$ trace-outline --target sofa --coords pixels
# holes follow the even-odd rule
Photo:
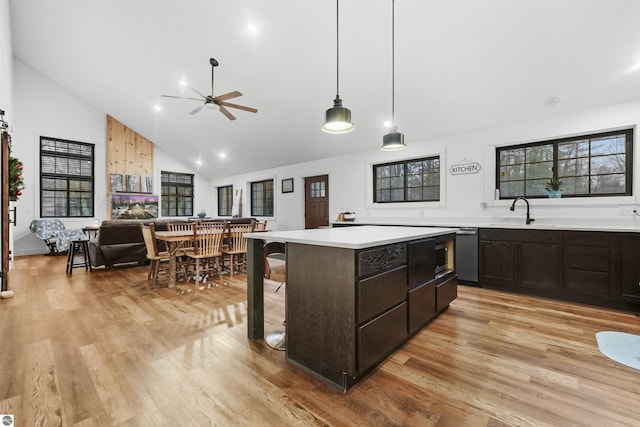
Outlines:
[[[146,248],[140,227],[141,224],[147,225],[153,222],[157,231],[163,231],[168,229],[168,223],[192,222],[199,218],[173,218],[169,219],[159,218],[160,219],[138,220],[120,219],[116,220],[106,220],[101,223],[97,236],[89,240],[89,250],[92,267],[104,266],[111,267],[117,264],[134,263],[147,263]],[[232,223],[250,223],[256,219],[250,218],[235,218],[228,220]],[[158,250],[165,250],[164,242],[158,241]],[[227,219],[207,219],[207,222],[221,222]]]

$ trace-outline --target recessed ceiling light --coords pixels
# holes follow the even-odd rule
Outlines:
[[[389,128],[391,127],[392,123],[391,121],[385,121],[384,123],[384,127]]]
[[[180,80],[179,83],[181,86],[185,87],[189,84],[186,81],[182,80]]]
[[[251,23],[250,22],[247,26],[249,33],[253,34],[257,34],[258,32],[258,28],[255,24]]]
[[[202,163],[202,160],[198,159],[197,161],[196,159],[196,163],[198,166],[202,165],[203,161]]]
[[[219,158],[224,159],[227,157],[225,153],[224,152],[220,152],[219,154]]]
[[[154,105],[153,107],[155,111],[159,112],[162,111],[161,107],[157,105]]]

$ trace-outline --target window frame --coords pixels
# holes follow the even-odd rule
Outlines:
[[[222,217],[231,217],[233,210],[233,185],[226,185],[217,187],[217,216]],[[224,204],[221,201],[221,191],[227,191],[228,194],[222,196],[225,196],[225,203],[227,208],[225,212],[222,212],[221,207]]]
[[[372,164],[372,180],[373,196],[372,200],[374,205],[383,205],[407,203],[440,203],[442,200],[442,156],[438,154],[425,157],[407,159],[384,163]],[[407,163],[422,162],[429,160],[438,160],[438,165],[437,180],[438,194],[437,199],[426,199],[422,198],[417,200],[412,200],[408,199],[408,189],[413,187],[408,187],[408,182]],[[397,200],[379,201],[378,198],[377,173],[377,168],[391,166],[400,164],[404,165],[403,182],[403,200]],[[436,186],[425,186],[423,182],[421,188],[434,187]]]
[[[190,217],[194,216],[194,204],[195,196],[194,179],[196,175],[182,172],[162,171],[160,173],[160,188],[161,210],[161,215],[164,217]],[[179,199],[190,199],[191,211],[183,214],[178,214]],[[164,181],[164,175],[172,175],[190,177],[190,184],[174,181]],[[176,198],[176,208],[175,212],[170,212],[169,207],[165,198],[169,198],[171,197]],[[179,196],[177,193],[177,187],[187,188],[191,188],[191,196]],[[164,187],[176,187],[176,196],[168,195],[164,195]]]
[[[269,178],[264,180],[252,181],[249,184],[249,188],[250,192],[249,197],[251,204],[250,209],[252,217],[268,217],[272,218],[275,214],[275,178]],[[271,183],[271,199],[266,198],[267,193],[269,192],[265,192],[265,197],[263,197],[263,206],[271,205],[271,212],[265,211],[264,209],[260,212],[256,211],[257,207],[254,201],[254,185],[263,184],[266,183]]]
[[[529,148],[547,145],[551,145],[553,154],[552,165],[552,178],[558,178],[558,163],[559,159],[558,150],[558,146],[561,144],[574,141],[592,140],[614,135],[625,134],[625,192],[613,193],[590,193],[568,194],[563,193],[562,198],[624,197],[633,195],[633,152],[634,128],[622,128],[622,129],[593,133],[581,134],[573,136],[541,141],[496,147],[495,152],[495,177],[494,188],[499,191],[499,200],[512,200],[518,197],[525,197],[529,199],[547,199],[548,195],[544,194],[536,195],[529,195],[503,196],[500,179],[501,170],[500,155],[502,151],[524,148]],[[588,175],[582,175],[589,179],[593,176],[590,170]],[[592,159],[591,152],[588,156],[582,158]],[[524,181],[526,189],[526,177]],[[525,167],[528,163],[524,163]]]
[[[52,137],[44,136],[40,136],[40,148],[39,152],[40,168],[39,172],[40,178],[39,184],[40,214],[40,218],[90,218],[95,216],[95,144]],[[91,163],[91,172],[90,176],[55,173],[47,173],[43,172],[43,166],[44,154],[48,157],[61,158],[69,160],[88,161]],[[66,192],[66,214],[62,215],[58,212],[54,204],[54,215],[45,215],[43,207],[43,194],[45,191]],[[44,140],[89,147],[91,151],[90,156],[45,150],[43,144]],[[70,193],[82,193],[86,194],[90,193],[91,206],[87,215],[71,215],[72,207],[72,201],[78,199],[70,197]],[[44,182],[45,179],[64,179],[67,183],[67,188],[63,190],[51,189],[45,189]],[[81,190],[73,190],[69,188],[69,180],[91,182],[91,191]],[[83,200],[83,197],[78,200]]]

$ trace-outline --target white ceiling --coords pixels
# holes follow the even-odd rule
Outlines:
[[[182,162],[196,169],[196,160],[203,160],[199,172],[210,179],[380,147],[385,130],[383,122],[391,117],[391,0],[341,0],[340,5],[340,95],[351,112],[357,130],[347,135],[331,135],[321,132],[325,109],[331,108],[336,90],[336,1],[326,0],[10,0],[14,55],[101,111],[110,114]],[[640,0],[396,0],[396,121],[407,143],[551,115],[640,99]],[[258,108],[258,114],[231,110],[238,120],[230,121],[219,112],[204,110],[193,116],[186,114],[199,105],[197,101],[162,98],[161,94],[193,96],[179,85],[181,78],[204,93],[210,93],[210,56],[220,61],[215,74],[215,95],[238,90],[245,95],[230,101]],[[561,96],[563,101],[551,107],[546,102],[552,96]],[[252,35],[247,27],[251,22],[259,31]]]

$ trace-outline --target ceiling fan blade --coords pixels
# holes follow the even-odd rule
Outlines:
[[[219,105],[219,111],[223,114],[230,120],[234,120],[237,118],[231,114],[223,105]]]
[[[249,112],[256,113],[258,110],[254,108],[241,105],[224,102],[220,102],[219,105],[228,107],[238,109]]]
[[[175,98],[178,99],[187,99],[191,100],[202,101],[202,99],[200,99],[188,97],[173,96],[169,95],[161,95],[161,97]]]
[[[202,105],[193,110],[188,113],[188,114],[193,115],[199,112],[204,106],[205,105]]]
[[[217,96],[216,95],[213,99],[218,101],[222,101],[233,98],[237,97],[242,96],[242,93],[238,91],[234,91],[229,93]]]
[[[190,89],[205,99],[207,99],[207,96],[201,93],[201,92],[194,88],[190,86],[188,86],[189,88]]]

